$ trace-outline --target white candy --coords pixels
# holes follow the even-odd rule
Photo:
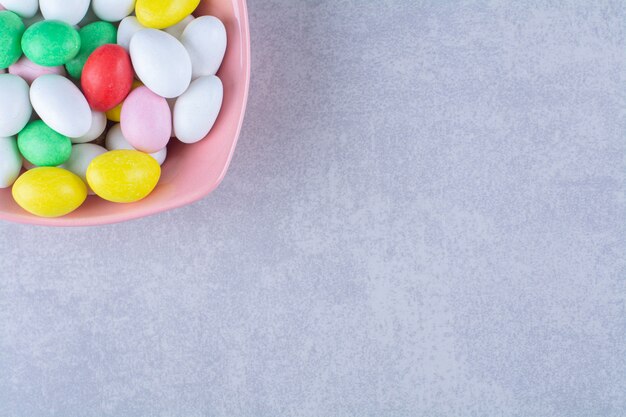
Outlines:
[[[147,29],[142,25],[140,24],[135,16],[130,16],[123,19],[120,24],[117,33],[117,43],[128,51],[130,42],[133,36],[142,29]]]
[[[27,83],[21,78],[17,76],[9,74],[0,74],[0,137],[7,137],[16,135],[26,126],[32,114],[32,109],[29,98],[29,88]]]
[[[105,144],[106,148],[110,151],[115,150],[136,150],[126,139],[123,135],[120,124],[116,124],[109,130],[106,137]],[[167,156],[167,148],[163,148],[163,149],[157,152],[150,154],[161,166],[163,164]]]
[[[18,177],[22,167],[22,158],[18,148],[16,139],[13,137],[0,137],[0,188],[7,188],[11,186]]]
[[[167,98],[179,97],[188,87],[191,81],[192,67],[189,55],[182,44],[174,37],[164,32],[154,29],[145,29],[136,33],[130,41],[130,54],[135,71],[140,80],[151,90],[158,95]]]
[[[202,16],[189,23],[181,37],[181,41],[187,50],[192,61],[193,75],[194,79],[202,76],[215,75],[221,66],[225,54],[227,43],[227,39],[226,30],[223,24],[218,18],[211,16]]]
[[[65,136],[77,138],[84,136],[90,131],[92,124],[92,113],[88,103],[80,90],[68,79],[58,75],[45,75],[36,79],[31,86],[30,95],[32,106],[39,116],[49,127]]]
[[[96,15],[101,19],[105,21],[114,22],[120,21],[131,14],[134,10],[135,6],[135,0],[92,0],[92,7]]]
[[[221,80],[215,76],[206,76],[193,81],[188,90],[176,100],[173,119],[175,135],[181,142],[188,143],[194,143],[204,138],[211,130],[219,114],[222,105],[223,97],[223,86]]]
[[[180,22],[175,25],[165,29],[164,30],[171,35],[180,40],[181,37],[184,31],[189,24],[190,23],[196,19],[191,15],[185,18]]]
[[[0,0],[0,5],[4,6],[8,10],[13,11],[21,17],[26,18],[30,18],[34,16],[37,12],[39,5],[38,0]]]
[[[77,144],[72,146],[72,152],[70,158],[61,167],[70,171],[77,175],[87,184],[86,176],[86,172],[89,165],[94,158],[107,152],[105,148],[95,144],[89,144],[86,143],[82,144]]]
[[[80,144],[90,142],[96,139],[101,136],[104,132],[106,128],[107,122],[106,114],[101,112],[92,111],[92,119],[91,126],[90,130],[86,134],[81,137],[77,138],[70,138],[74,144]]]
[[[50,20],[59,20],[67,23],[71,25],[77,25],[86,15],[90,4],[90,0],[39,0],[39,4],[41,12],[45,19]]]

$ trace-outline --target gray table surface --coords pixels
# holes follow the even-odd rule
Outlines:
[[[189,207],[130,223],[97,228],[53,229],[0,223],[0,416],[221,416],[402,417],[439,416],[622,417],[626,415],[626,241],[626,1],[612,1],[282,0],[251,0],[249,5],[253,40],[253,76],[248,114],[232,167],[221,187],[213,195]]]

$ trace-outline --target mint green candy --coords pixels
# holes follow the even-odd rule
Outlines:
[[[29,123],[19,134],[17,142],[20,152],[24,158],[34,165],[41,167],[52,167],[60,165],[64,163],[70,158],[72,149],[72,141],[67,137],[60,134],[49,127],[42,120],[38,120]]]
[[[25,26],[18,15],[9,11],[0,11],[0,69],[5,69],[16,62],[22,56],[21,42],[22,36],[25,30]]]
[[[90,55],[99,47],[106,44],[116,44],[117,38],[117,30],[114,25],[108,22],[98,21],[85,26],[79,30],[81,41],[81,47],[78,55],[66,64],[66,68],[69,75],[76,79],[81,77],[83,68]]]
[[[51,20],[47,20],[36,23],[28,28],[24,33],[21,44],[25,55],[34,63],[43,66],[58,66],[66,64],[78,54],[81,46],[81,40],[78,31],[68,24],[60,21]]]

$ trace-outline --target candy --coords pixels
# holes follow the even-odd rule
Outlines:
[[[121,118],[121,112],[123,104],[123,102],[122,102],[114,108],[106,112],[107,119],[114,122],[120,122]],[[139,81],[134,80],[131,89],[131,91],[143,85],[140,81]]]
[[[86,173],[89,165],[95,158],[107,152],[106,148],[93,144],[86,144],[77,144],[72,146],[70,158],[62,166],[62,168],[69,170],[81,178],[87,184]]]
[[[14,137],[0,137],[0,188],[7,188],[11,186],[18,177],[22,166],[22,158],[19,152],[16,140]]]
[[[66,23],[58,21],[50,21],[44,20],[29,27],[24,33],[21,44],[24,54],[33,62],[39,65],[46,66],[55,66],[64,65],[78,54],[81,44],[81,40],[78,32],[71,26]]]
[[[223,61],[227,44],[226,30],[220,20],[212,16],[194,17],[193,12],[201,0],[0,0],[0,188],[13,186],[13,198],[23,209],[37,216],[52,217],[66,215],[81,206],[89,192],[111,202],[132,203],[147,197],[156,187],[161,177],[161,166],[167,157],[169,140],[175,135],[184,143],[194,143],[206,137],[213,128],[222,106],[224,87],[216,74]],[[18,12],[2,11],[3,4]],[[108,127],[108,120],[120,123]]]
[[[66,64],[67,71],[73,78],[80,79],[85,64],[90,55],[99,47],[106,44],[111,44],[116,42],[117,34],[116,28],[109,22],[94,22],[80,29],[79,33],[81,40],[81,47],[78,55]]]
[[[19,61],[9,67],[9,73],[16,75],[22,78],[30,85],[37,78],[43,75],[49,74],[66,75],[65,70],[63,66],[51,67],[46,67],[35,64],[26,57],[22,57]]]
[[[146,27],[158,29],[166,28],[174,25],[178,23],[193,12],[198,6],[201,0],[137,0],[135,12],[140,23]]]
[[[35,215],[43,217],[59,217],[70,213],[80,207],[87,197],[87,188],[84,182],[76,175],[64,169],[55,167],[40,167],[27,171],[18,178],[12,189],[12,194],[16,202],[25,210]]]
[[[56,132],[49,127],[41,120],[37,120],[29,123],[19,134],[17,142],[20,151],[23,157],[36,166],[57,166],[67,161],[71,154],[72,144],[69,138]]]
[[[180,40],[181,37],[184,31],[189,24],[190,23],[194,20],[194,16],[190,15],[185,18],[180,22],[173,26],[164,29],[164,31],[168,33],[176,38]]]
[[[225,28],[222,22],[214,16],[203,16],[196,19],[187,26],[180,39],[188,52],[192,63],[193,78],[209,75],[215,75],[219,69],[223,60],[225,54],[227,43],[227,37]]]
[[[144,85],[157,94],[166,98],[172,98],[180,96],[188,87],[191,81],[192,69],[190,57],[185,48],[176,38],[164,32],[153,29],[145,29],[136,33],[130,41],[130,53],[135,72]]]
[[[128,16],[121,21],[117,33],[117,43],[128,51],[130,42],[134,34],[146,28],[140,24],[135,16]]]
[[[14,136],[21,131],[28,122],[32,114],[32,109],[29,98],[29,88],[27,83],[19,77],[11,74],[0,74],[0,137],[5,137]]]
[[[109,150],[136,150],[127,140],[124,136],[121,128],[120,124],[116,124],[110,128],[107,134],[105,142],[105,147]],[[150,155],[161,165],[163,164],[167,156],[167,149],[166,147]]]
[[[161,170],[159,164],[150,156],[142,152],[130,150],[118,150],[108,152],[95,158],[87,168],[87,178],[89,185],[96,194],[106,200],[119,203],[129,203],[138,201],[149,195],[156,186],[160,177]]]
[[[25,26],[17,14],[9,11],[0,11],[0,69],[5,69],[16,62],[22,54],[21,45],[22,36],[25,30]]]
[[[105,21],[117,22],[128,16],[132,13],[135,6],[135,0],[92,0],[92,7],[96,15],[101,19]]]
[[[50,20],[59,20],[72,25],[78,24],[85,16],[89,8],[90,0],[39,0],[39,4],[41,12],[45,19]]]
[[[192,83],[187,91],[176,100],[173,119],[174,127],[174,133],[179,140],[185,143],[194,143],[204,138],[212,128],[219,114],[222,105],[223,95],[223,85],[219,78],[215,76],[208,76],[199,78]]]
[[[71,138],[72,143],[80,144],[90,142],[97,139],[103,134],[106,129],[107,124],[107,120],[105,114],[101,112],[92,111],[92,118],[91,127],[89,131],[84,135],[80,137],[75,138]]]
[[[127,52],[120,45],[103,45],[93,52],[84,67],[81,79],[81,84],[85,95],[91,107],[96,110],[105,112],[112,109],[123,101],[130,92],[133,80],[133,70],[131,62]]]
[[[124,136],[132,146],[141,151],[148,153],[156,152],[165,147],[171,138],[172,118],[169,106],[166,99],[155,94],[144,86],[136,89],[128,96],[123,105],[121,116],[121,126]]]
[[[33,108],[44,122],[53,129],[65,136],[78,138],[87,134],[92,127],[92,114],[87,101],[79,89],[69,80],[58,75],[45,75],[36,79],[33,83],[30,90],[30,97]]]
[[[18,15],[23,18],[31,18],[37,13],[39,4],[39,0],[0,0],[0,5],[4,6],[5,9],[15,12]]]

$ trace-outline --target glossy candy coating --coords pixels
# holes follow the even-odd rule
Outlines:
[[[146,28],[140,24],[135,16],[128,16],[121,21],[118,28],[117,35],[117,43],[128,51],[130,42],[134,34]]]
[[[177,24],[194,11],[198,6],[201,0],[137,0],[135,12],[140,23],[146,27],[158,29],[163,29]]]
[[[106,112],[107,119],[114,122],[118,122],[119,123],[121,119],[121,113],[124,102],[123,102],[119,104],[114,108]],[[140,81],[134,80],[131,88],[131,92],[135,89],[144,85]]]
[[[43,17],[47,20],[59,20],[72,25],[77,25],[86,15],[90,5],[90,0],[39,0],[39,6]]]
[[[70,213],[80,207],[87,197],[87,188],[85,184],[79,177],[67,170],[55,167],[40,167],[27,171],[18,178],[12,189],[12,194],[17,204],[30,213],[42,217],[59,217]]]
[[[92,124],[92,114],[87,101],[80,90],[68,79],[58,75],[49,74],[39,77],[32,84],[30,91],[30,100],[34,109],[42,120],[54,130],[69,138],[81,137],[90,131]]]
[[[165,32],[153,29],[145,29],[136,33],[130,41],[130,53],[133,65],[138,78],[153,92],[165,98],[172,98],[180,96],[188,87],[191,81],[192,71],[191,60],[187,51],[180,41]]]
[[[11,74],[16,75],[22,78],[30,85],[34,80],[43,75],[49,74],[66,75],[64,66],[49,67],[45,67],[34,63],[24,56],[14,64],[9,67],[8,72]]]
[[[39,0],[0,0],[0,5],[4,6],[4,8],[13,12],[23,18],[31,18],[36,15],[39,7]]]
[[[96,15],[102,20],[112,22],[116,22],[120,21],[131,14],[135,5],[135,0],[92,0],[92,8]]]
[[[121,126],[124,136],[133,147],[143,152],[150,153],[156,152],[164,148],[170,140],[172,127],[172,118],[170,108],[165,98],[158,96],[146,87],[142,86],[134,90],[126,99],[123,106],[121,116]]]
[[[86,62],[81,79],[81,84],[85,95],[92,109],[104,112],[109,111],[119,104],[123,102],[130,92],[132,86],[134,73],[130,58],[125,49],[118,45],[103,45],[94,51]]]
[[[120,124],[116,124],[111,127],[107,133],[105,141],[105,145],[106,149],[110,150],[136,150],[127,140],[124,136],[121,128]],[[161,165],[165,162],[167,155],[167,147],[166,147],[156,152],[149,154]]]
[[[89,131],[84,135],[80,137],[74,138],[70,138],[72,143],[79,144],[90,142],[97,139],[103,134],[106,129],[107,123],[106,117],[104,113],[95,111],[92,111],[92,118],[91,127]]]
[[[157,185],[161,172],[161,168],[155,159],[149,155],[138,151],[128,150],[118,150],[108,152],[95,158],[88,167],[86,176],[90,186],[97,195],[106,200],[119,203],[129,203],[138,201],[149,195]]]
[[[24,54],[33,62],[39,65],[46,66],[57,66],[64,65],[77,55],[81,46],[81,39],[77,30],[69,24],[59,21],[46,21],[44,20],[29,27],[24,33],[21,43]]]
[[[194,16],[190,15],[185,18],[175,25],[164,29],[165,32],[171,35],[180,40],[181,37],[184,31],[189,24],[195,20]]]
[[[22,157],[17,146],[16,138],[12,137],[0,137],[0,188],[7,188],[11,186],[18,177],[22,167]]]
[[[191,22],[185,29],[180,40],[185,47],[191,59],[194,79],[202,76],[215,75],[221,66],[225,53],[227,45],[227,37],[226,30],[222,22],[218,18],[211,16],[202,16]]]
[[[71,154],[72,144],[69,138],[58,133],[49,127],[41,120],[37,120],[29,123],[19,134],[17,143],[22,156],[31,163],[37,166],[57,166],[62,164],[67,161]]]
[[[69,159],[63,164],[62,168],[66,169],[77,175],[87,184],[86,172],[91,162],[97,157],[107,152],[105,148],[95,144],[83,143],[85,144],[77,144],[72,146],[71,155]]]
[[[176,100],[173,116],[174,130],[175,135],[180,141],[188,144],[197,142],[203,139],[211,130],[218,116],[222,106],[223,96],[223,86],[221,80],[215,76],[207,76],[199,78],[192,83],[187,91]]]
[[[19,60],[22,54],[21,43],[22,36],[26,29],[24,24],[18,15],[12,12],[4,10],[5,11],[0,11],[0,69],[5,69]]]
[[[21,131],[28,122],[32,114],[32,109],[29,97],[29,86],[25,81],[16,75],[8,74],[0,74],[0,137],[5,137],[14,136]]]
[[[112,44],[116,43],[117,33],[115,26],[108,22],[99,21],[87,25],[79,30],[79,34],[81,39],[81,46],[78,55],[68,62],[66,65],[67,72],[75,79],[80,79],[85,64],[90,55],[99,47],[106,44]]]

